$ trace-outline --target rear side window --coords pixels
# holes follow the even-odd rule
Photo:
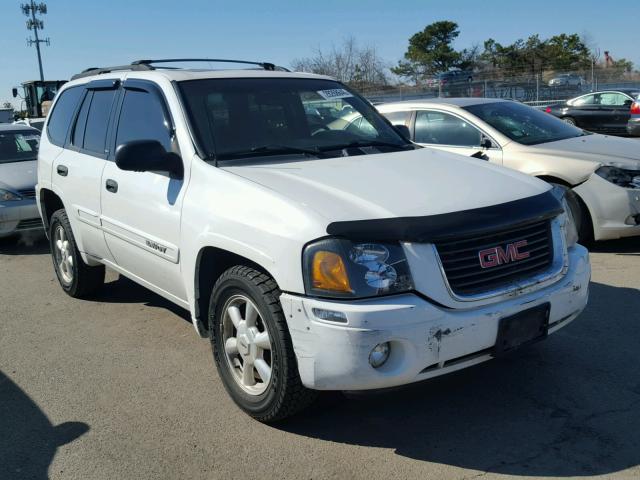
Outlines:
[[[92,91],[88,91],[85,97],[77,117],[76,122],[71,138],[71,144],[81,149],[83,146],[83,142],[86,124],[87,116],[93,93]]]
[[[101,154],[105,154],[105,144],[109,118],[112,104],[117,90],[94,90],[86,121],[84,139],[82,149]]]
[[[50,142],[59,146],[63,146],[65,142],[67,134],[69,128],[79,100],[84,88],[76,87],[72,87],[63,91],[60,95],[51,114],[47,127],[47,132]]]
[[[116,140],[116,146],[119,146],[130,141],[139,140],[155,140],[161,143],[167,151],[171,151],[171,135],[165,119],[165,115],[163,107],[159,100],[153,95],[145,91],[133,90],[126,90],[118,125],[118,130]]]
[[[382,114],[394,125],[406,125],[409,118],[411,112],[407,111],[400,111],[396,112],[391,112]]]

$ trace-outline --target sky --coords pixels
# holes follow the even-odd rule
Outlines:
[[[609,50],[615,59],[625,57],[640,67],[640,34],[634,22],[640,17],[640,2],[636,0],[619,0],[610,3],[599,0],[538,0],[526,3],[518,0],[372,0],[368,1],[328,0],[317,2],[298,0],[257,1],[251,0],[163,0],[147,1],[125,0],[47,0],[48,14],[42,16],[45,26],[42,36],[51,38],[51,45],[42,47],[45,80],[65,79],[88,67],[125,64],[140,58],[206,57],[269,61],[288,67],[293,59],[308,56],[317,48],[329,49],[349,36],[354,36],[361,46],[375,46],[381,57],[392,66],[403,56],[410,36],[434,21],[451,20],[458,23],[460,31],[455,47],[460,49],[481,43],[491,37],[504,45],[536,33],[544,38],[561,33],[587,34],[592,43],[603,51]],[[26,40],[32,32],[27,31],[19,0],[0,0],[0,104],[11,99],[11,87],[39,76],[35,47],[27,47]]]

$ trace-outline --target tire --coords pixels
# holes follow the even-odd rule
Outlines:
[[[587,209],[583,202],[573,190],[564,185],[555,183],[550,184],[564,190],[566,199],[574,219],[578,236],[579,243],[586,245],[592,244],[594,235],[591,218]]]
[[[562,120],[566,123],[573,126],[577,126],[575,119],[572,117],[566,116],[568,117],[563,117]]]
[[[104,265],[90,266],[83,261],[79,251],[65,210],[61,209],[53,213],[51,218],[49,236],[52,260],[55,272],[62,289],[70,296],[74,298],[84,298],[95,292],[104,285],[105,269]]]
[[[299,376],[297,364],[285,317],[279,301],[280,291],[275,281],[267,275],[252,268],[238,265],[226,270],[216,282],[212,291],[209,306],[210,337],[214,360],[223,385],[236,404],[245,412],[259,421],[266,423],[277,422],[297,413],[311,404],[317,396],[317,392],[304,387]]]

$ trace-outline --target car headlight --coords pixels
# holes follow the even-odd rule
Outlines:
[[[374,243],[352,242],[345,239],[329,238],[314,242],[306,246],[303,253],[303,271],[306,293],[315,296],[342,298],[362,298],[413,290],[413,284],[408,263],[403,250],[399,243]]]
[[[22,200],[22,197],[21,197],[17,194],[8,190],[2,189],[0,189],[0,201],[17,201]]]
[[[577,244],[579,237],[577,227],[575,220],[574,211],[571,207],[572,202],[578,202],[575,198],[575,194],[572,190],[558,186],[554,186],[552,192],[561,203],[564,210],[564,212],[560,217],[561,228],[564,232],[567,248],[569,248]]]
[[[637,182],[639,182],[638,177],[640,177],[640,173],[635,177],[629,172],[614,166],[603,166],[594,171],[597,175],[614,184],[626,188],[639,188]]]

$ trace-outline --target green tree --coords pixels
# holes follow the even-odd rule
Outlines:
[[[409,40],[409,46],[404,55],[404,61],[400,61],[397,66],[391,69],[393,73],[402,77],[412,78],[416,82],[425,76],[447,71],[455,67],[459,67],[464,58],[462,53],[455,50],[452,46],[453,41],[458,37],[459,31],[457,23],[450,21],[438,21],[427,26],[421,31],[414,34]]]
[[[577,34],[561,34],[542,41],[538,35],[532,35],[525,40],[519,39],[509,45],[502,45],[491,38],[484,42],[484,50],[479,59],[490,69],[497,69],[502,70],[504,74],[531,74],[538,73],[544,70],[577,70],[588,68],[591,62],[591,51]]]

